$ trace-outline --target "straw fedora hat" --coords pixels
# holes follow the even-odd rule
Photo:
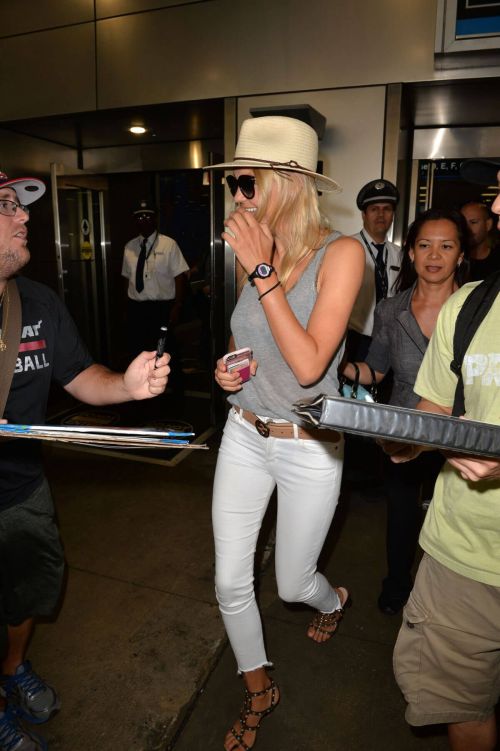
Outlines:
[[[241,127],[233,161],[204,167],[205,170],[216,169],[260,168],[303,173],[315,179],[318,190],[326,192],[341,191],[340,185],[332,179],[317,172],[318,150],[318,139],[315,131],[308,124],[294,118],[282,116],[263,116],[244,120]]]

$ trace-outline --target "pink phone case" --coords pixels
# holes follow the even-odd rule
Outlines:
[[[226,354],[223,359],[229,373],[238,370],[243,382],[250,380],[250,364],[251,354],[250,350],[246,349],[245,350]]]

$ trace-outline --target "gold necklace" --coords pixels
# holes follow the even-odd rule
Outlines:
[[[7,330],[9,307],[9,298],[8,285],[6,285],[0,299],[0,303],[3,307],[2,326],[0,330],[0,351],[4,351],[8,348],[5,340],[7,335]]]

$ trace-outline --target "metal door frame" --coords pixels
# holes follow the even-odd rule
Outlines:
[[[102,306],[100,304],[97,286],[97,270],[95,257],[91,268],[92,286],[92,295],[95,302],[95,314],[93,324],[93,329],[97,348],[100,352],[102,348],[102,338],[98,323],[99,319],[103,320],[105,336],[105,344],[107,352],[111,352],[110,329],[110,318],[108,280],[108,258],[109,234],[105,211],[104,190],[98,187],[93,187],[87,184],[84,178],[79,186],[79,178],[95,177],[94,173],[82,170],[66,175],[64,166],[52,162],[50,166],[56,259],[59,297],[66,304],[65,278],[69,271],[64,266],[63,249],[68,246],[63,243],[61,235],[61,223],[59,207],[59,196],[58,191],[62,189],[57,182],[59,177],[70,177],[74,183],[74,188],[86,192],[87,196],[87,214],[92,219],[90,223],[90,238],[91,244],[95,249],[93,190],[97,194],[98,202],[98,209],[97,213],[100,226],[100,270],[103,281],[102,300]]]

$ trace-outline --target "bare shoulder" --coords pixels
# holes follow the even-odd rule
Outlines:
[[[318,276],[318,290],[333,287],[337,289],[341,287],[346,291],[352,287],[358,290],[362,282],[365,266],[365,253],[360,243],[352,237],[343,236],[328,244]]]
[[[343,247],[350,248],[359,247],[363,249],[361,242],[353,236],[347,235],[341,235],[328,243],[327,249],[336,248],[338,249]]]
[[[342,236],[328,244],[325,253],[323,266],[327,269],[332,266],[336,266],[339,262],[347,264],[353,268],[360,267],[364,268],[365,260],[365,253],[361,244],[357,239],[347,236]]]

